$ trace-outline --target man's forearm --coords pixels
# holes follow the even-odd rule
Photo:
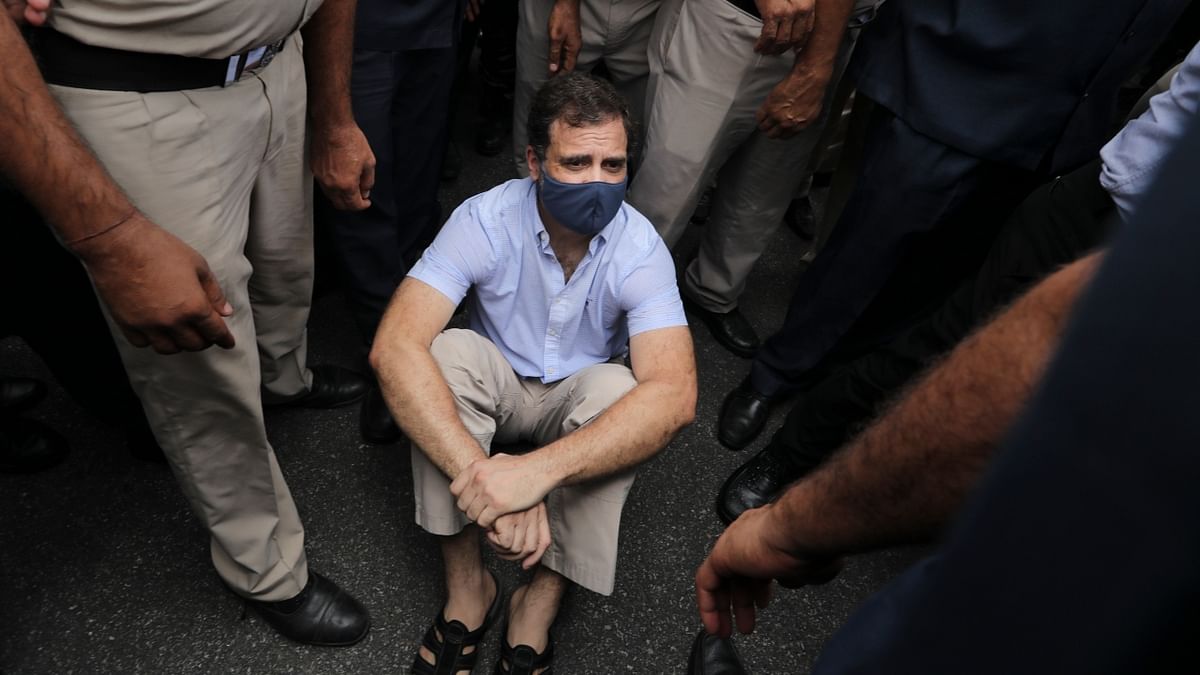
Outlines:
[[[814,16],[813,30],[806,45],[797,51],[790,76],[810,81],[821,79],[827,86],[855,3],[851,0],[817,0]]]
[[[587,425],[530,454],[529,460],[534,463],[537,473],[550,476],[554,485],[579,483],[619,472],[641,464],[666,446],[676,433],[694,419],[697,394],[695,358],[690,333],[684,325],[639,333],[630,340],[630,358],[636,385]]]
[[[1044,280],[990,323],[962,343],[903,396],[888,412],[850,443],[826,465],[789,489],[771,509],[775,521],[771,530],[782,534],[779,547],[807,555],[839,555],[931,539],[953,517],[985,468],[995,448],[1028,399],[1059,340],[1072,305],[1091,277],[1100,256],[1095,254],[1070,265]]]
[[[661,450],[694,417],[695,393],[685,381],[661,381],[639,384],[589,424],[530,454],[530,460],[534,462],[559,485],[584,482],[632,468],[644,462]]]
[[[459,418],[450,390],[437,364],[428,348],[411,345],[389,347],[385,356],[373,356],[372,360],[386,400],[398,423],[412,442],[452,480],[472,462],[487,456]],[[385,340],[376,339],[382,345]]]
[[[308,84],[309,117],[315,124],[324,125],[354,124],[350,99],[350,82],[353,57],[354,28],[356,0],[326,0],[302,30],[305,41],[304,55]]]
[[[133,212],[132,204],[106,172],[69,123],[50,94],[19,31],[6,13],[0,13],[0,140],[0,173],[9,178],[42,214],[65,243],[83,241],[119,223]]]

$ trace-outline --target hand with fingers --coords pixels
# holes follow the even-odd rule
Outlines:
[[[560,73],[568,73],[573,71],[577,58],[582,47],[579,0],[555,0],[548,22],[549,50],[549,72],[551,76]]]
[[[100,297],[130,343],[138,347],[150,347],[162,354],[202,350],[214,344],[227,349],[234,347],[235,341],[223,318],[232,315],[233,311],[204,257],[180,240],[135,211],[117,226],[70,246],[86,268]]]
[[[3,0],[6,11],[13,21],[20,25],[41,26],[45,24],[50,8],[51,0]]]
[[[781,543],[787,538],[771,518],[769,511],[773,505],[745,511],[719,538],[695,574],[698,609],[706,631],[719,637],[730,637],[735,622],[739,632],[747,634],[753,631],[758,610],[764,609],[770,601],[774,579],[789,588],[825,583],[840,573],[841,563],[837,557],[812,556],[791,551]]]
[[[763,22],[762,31],[754,46],[754,51],[761,54],[776,55],[793,49],[798,51],[803,49],[814,26],[814,12],[815,0],[754,0]]]
[[[486,537],[487,541],[502,559],[521,562],[523,569],[530,569],[538,563],[552,541],[545,502],[540,502],[528,510],[505,515],[496,519]]]
[[[831,70],[819,69],[791,73],[774,87],[762,104],[756,114],[759,130],[774,139],[784,139],[792,137],[819,119],[823,108],[826,88],[832,74]]]
[[[541,502],[554,486],[553,481],[533,465],[532,454],[515,456],[500,453],[474,461],[451,482],[450,490],[457,499],[457,507],[471,520],[486,529],[492,529],[495,521],[501,516],[527,510]]]
[[[354,122],[334,125],[314,125],[310,155],[313,174],[322,190],[336,208],[341,210],[356,211],[368,208],[371,203],[369,198],[375,179],[376,159],[361,129]]]

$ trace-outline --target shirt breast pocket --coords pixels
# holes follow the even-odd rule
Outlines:
[[[600,289],[591,291],[586,299],[585,320],[594,325],[598,322],[599,326],[610,331],[616,329],[620,316],[620,307],[616,298]]]

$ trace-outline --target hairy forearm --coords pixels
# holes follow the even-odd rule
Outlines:
[[[79,242],[120,222],[133,211],[133,206],[80,138],[56,104],[43,81],[21,34],[6,13],[0,13],[0,140],[0,172],[11,181],[42,214],[64,242]]]
[[[813,30],[806,45],[797,51],[790,77],[808,80],[821,79],[827,84],[831,74],[854,4],[853,0],[817,0],[815,9]]]
[[[326,0],[302,30],[305,42],[305,63],[308,82],[309,117],[317,125],[336,125],[353,123],[353,116],[350,100],[350,82],[353,57],[354,27],[356,0]]]
[[[390,345],[386,352],[373,354],[372,359],[385,399],[397,422],[412,442],[444,473],[452,480],[473,461],[487,457],[478,441],[471,436],[459,417],[449,388],[428,347],[417,344],[376,339],[377,343]]]
[[[990,323],[960,344],[946,359],[932,369],[884,415],[843,449],[826,465],[788,490],[771,511],[784,548],[810,555],[842,555],[898,544],[924,541],[936,535],[955,514],[982,473],[999,441],[1018,415],[1039,380],[1058,341],[1074,301],[1090,279],[1098,259],[1099,253],[1069,265],[1040,283]]]

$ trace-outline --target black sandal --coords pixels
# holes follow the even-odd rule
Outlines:
[[[501,652],[492,675],[532,675],[538,668],[546,668],[540,675],[554,675],[551,665],[553,658],[553,635],[549,636],[547,647],[543,652],[539,653],[534,651],[532,647],[522,644],[514,647],[507,641],[507,628],[501,640]]]
[[[479,654],[479,648],[485,634],[498,618],[504,605],[504,590],[499,581],[489,570],[496,586],[496,594],[480,627],[473,631],[468,631],[463,623],[457,620],[447,621],[441,610],[422,638],[422,645],[433,654],[435,660],[432,664],[424,660],[419,650],[414,657],[412,671],[413,675],[453,675],[462,671],[472,671]],[[472,652],[464,654],[463,650],[469,647],[475,647]]]

